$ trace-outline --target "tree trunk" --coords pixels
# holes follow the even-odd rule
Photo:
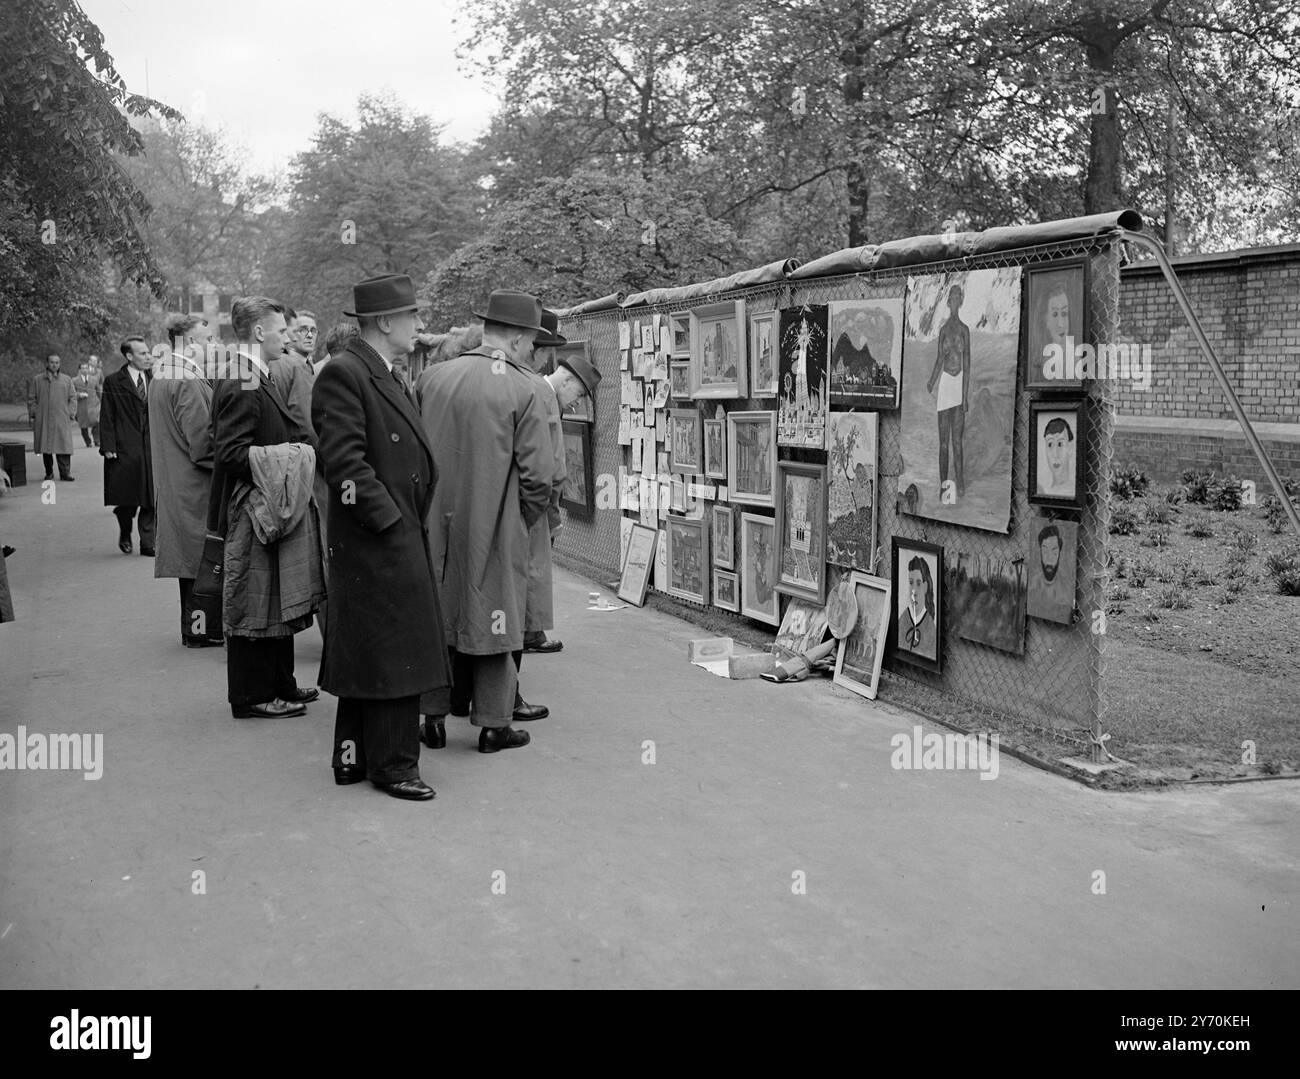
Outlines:
[[[1084,193],[1084,213],[1088,215],[1115,211],[1123,207],[1122,160],[1122,139],[1117,107],[1117,85],[1114,80],[1115,51],[1121,39],[1112,31],[1094,33],[1085,46],[1089,65],[1096,74],[1097,82],[1090,119],[1089,161]]]
[[[858,137],[863,120],[862,114],[865,86],[865,67],[867,46],[864,39],[865,19],[863,0],[856,0],[848,34],[839,58],[844,68],[843,97],[846,112],[847,136],[850,158],[845,167],[845,177],[848,205],[848,247],[864,246],[868,241],[867,218],[870,188],[869,167],[862,148],[867,140]]]

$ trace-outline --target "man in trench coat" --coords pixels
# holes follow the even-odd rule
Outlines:
[[[208,624],[208,615],[193,603],[192,591],[204,547],[213,463],[211,432],[212,383],[205,377],[205,346],[213,335],[202,315],[174,315],[166,329],[174,347],[170,360],[160,366],[148,392],[148,425],[157,504],[155,578],[178,578],[181,610],[181,642],[188,648],[219,646],[223,638],[221,623]]]
[[[426,522],[435,487],[434,458],[416,409],[393,371],[393,358],[410,352],[423,325],[417,313],[414,283],[405,275],[389,275],[365,280],[354,287],[354,310],[345,313],[360,320],[360,333],[318,373],[312,395],[312,414],[328,492],[328,598],[330,613],[319,685],[339,697],[332,764],[338,785],[368,779],[394,797],[426,801],[436,795],[418,773],[420,695],[447,700],[450,671]]]
[[[143,337],[131,336],[119,347],[126,362],[121,369],[105,378],[101,403],[100,454],[105,458],[104,505],[113,507],[119,523],[119,549],[126,555],[132,552],[132,523],[139,510],[140,555],[150,557],[155,555],[155,502],[148,422],[147,397],[153,361]]]
[[[530,364],[536,335],[541,331],[541,305],[534,296],[501,289],[491,295],[485,314],[482,346],[456,359],[432,366],[421,375],[418,390],[425,430],[430,442],[439,479],[429,519],[435,570],[439,582],[449,646],[453,653],[451,714],[468,714],[480,729],[479,750],[486,753],[528,744],[528,733],[512,729],[517,682],[514,652],[522,653],[528,577],[529,527],[545,515],[551,494],[554,464],[544,408]],[[424,702],[426,742],[441,743],[444,716]]]
[[[97,447],[99,439],[100,400],[102,389],[100,377],[89,360],[82,363],[74,383],[77,399],[77,423],[87,448]]]
[[[61,481],[72,481],[70,466],[73,443],[71,427],[77,416],[77,400],[72,380],[61,372],[61,359],[55,354],[49,354],[46,361],[46,370],[32,379],[29,385],[27,404],[34,435],[33,452],[43,455],[46,481],[52,479],[54,464],[57,457]]]

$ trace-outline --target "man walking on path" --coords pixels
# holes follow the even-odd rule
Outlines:
[[[74,381],[77,399],[77,422],[86,448],[98,447],[99,442],[99,422],[102,387],[100,379],[89,360],[80,365],[78,376]]]
[[[77,417],[77,398],[72,379],[61,373],[61,360],[55,353],[47,356],[45,371],[33,377],[29,385],[27,403],[29,418],[32,422],[34,435],[33,452],[43,455],[45,480],[53,479],[54,462],[57,458],[60,480],[72,482],[70,463],[73,450],[73,438],[71,428]]]
[[[126,555],[132,552],[132,524],[137,512],[141,556],[153,557],[155,553],[155,503],[147,404],[153,361],[144,339],[137,335],[127,338],[119,348],[127,362],[123,367],[105,379],[101,407],[100,453],[105,458],[104,505],[113,507],[119,523],[119,549]]]

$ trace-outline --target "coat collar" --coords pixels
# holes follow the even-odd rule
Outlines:
[[[500,360],[529,376],[535,376],[536,372],[529,365],[508,358],[503,351],[493,349],[489,349],[485,346],[480,345],[479,347],[466,353],[462,356],[481,357],[494,360]]]
[[[419,415],[410,398],[398,384],[397,372],[390,372],[378,352],[358,336],[348,342],[345,352],[355,356],[364,363],[381,396],[393,407],[412,429],[432,462],[433,454]]]

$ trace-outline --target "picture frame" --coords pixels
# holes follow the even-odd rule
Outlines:
[[[871,573],[875,572],[877,522],[876,501],[878,474],[878,436],[879,418],[876,412],[832,412],[828,419],[827,562]]]
[[[774,508],[776,504],[777,482],[777,452],[776,443],[777,413],[773,411],[734,411],[727,414],[727,483],[730,501],[738,504]]]
[[[688,312],[670,313],[667,317],[667,330],[670,336],[669,351],[670,362],[682,360],[689,362],[691,356],[690,317]]]
[[[691,395],[690,382],[690,360],[680,361],[671,361],[669,366],[670,380],[670,396],[675,399],[682,400],[689,400]]]
[[[890,580],[854,570],[849,579],[858,612],[852,631],[840,641],[832,682],[873,701],[877,695],[879,680],[891,622],[893,588]]]
[[[697,408],[669,409],[668,443],[670,471],[694,476],[703,472],[703,451],[702,418]]]
[[[566,475],[562,486],[560,504],[571,513],[586,516],[595,512],[594,466],[592,449],[594,424],[580,419],[562,417],[562,435],[564,442]]]
[[[890,611],[889,644],[887,650],[890,657],[935,674],[942,673],[942,647],[944,628],[944,550],[941,546],[896,535],[892,537],[891,562],[891,582],[894,599]],[[913,575],[917,586],[917,600],[914,612],[911,598]]]
[[[713,565],[718,568],[729,570],[735,570],[734,523],[734,511],[731,506],[715,505],[711,508],[711,547],[713,554]]]
[[[738,571],[740,578],[741,614],[773,626],[780,626],[780,594],[775,587],[777,542],[776,523],[773,517],[743,511],[740,516],[740,563]]]
[[[749,395],[754,398],[776,397],[778,393],[778,377],[777,310],[769,310],[761,312],[750,312],[748,322]]]
[[[678,598],[702,604],[709,603],[709,563],[708,532],[703,518],[691,518],[669,514],[665,525],[666,558],[668,578],[663,591]]]
[[[1070,397],[1031,398],[1029,409],[1029,461],[1027,491],[1029,504],[1067,509],[1083,510],[1086,498],[1085,455],[1081,452],[1086,439],[1086,397],[1078,395]]]
[[[828,629],[829,622],[827,606],[795,598],[787,603],[774,644],[777,654],[783,657],[800,656],[822,643]]]
[[[1076,392],[1084,388],[1084,379],[1072,377],[1080,360],[1086,360],[1090,367],[1093,357],[1093,344],[1090,338],[1090,260],[1084,256],[1027,266],[1024,272],[1025,368],[1024,385],[1027,390]]]
[[[827,378],[829,313],[827,304],[804,304],[779,310],[777,316],[779,354],[778,359],[778,423],[777,442],[779,446],[824,450],[829,399]]]
[[[879,410],[894,410],[900,408],[905,287],[896,284],[891,294],[859,299],[830,301],[829,306],[829,344],[828,377],[831,408],[867,408]]]
[[[728,479],[725,452],[726,438],[726,425],[725,418],[705,418],[702,423],[703,451],[703,473],[706,477],[714,479]]]
[[[738,613],[740,609],[739,600],[739,579],[737,573],[714,567],[713,572],[713,583],[712,587],[713,605],[721,609]]]
[[[827,478],[826,465],[782,460],[778,462],[777,533],[779,540],[777,591],[818,604],[825,604],[826,568]]]
[[[592,394],[586,393],[560,411],[563,418],[574,419],[595,424],[595,400]],[[589,340],[581,340],[572,340],[563,345],[554,347],[554,368],[558,369],[561,360],[567,357],[580,357],[591,362],[591,350]]]
[[[618,598],[639,607],[643,606],[653,564],[658,536],[658,530],[632,521],[628,542],[624,556],[620,582],[617,594]]]
[[[746,330],[745,303],[742,299],[700,306],[689,311],[691,354],[691,398],[696,399],[734,399],[747,397]]]

